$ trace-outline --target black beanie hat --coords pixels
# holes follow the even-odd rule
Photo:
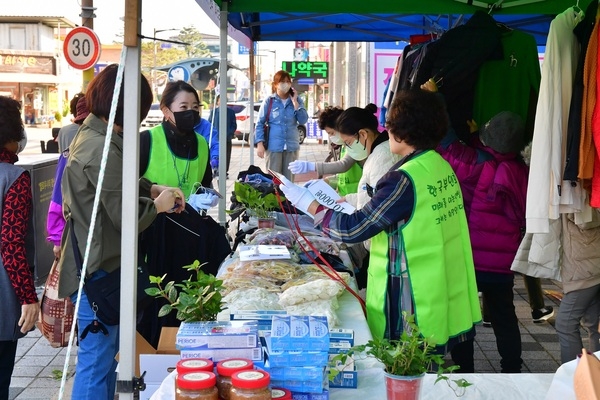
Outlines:
[[[499,153],[505,153],[518,152],[523,148],[524,130],[524,123],[521,117],[516,113],[509,111],[503,111],[491,118],[482,128],[480,134],[481,139],[484,144]]]

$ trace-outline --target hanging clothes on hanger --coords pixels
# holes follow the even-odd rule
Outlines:
[[[578,182],[579,164],[579,148],[581,132],[581,123],[584,86],[583,77],[583,73],[589,41],[596,23],[596,17],[598,10],[598,2],[592,1],[586,9],[584,19],[572,30],[580,44],[581,51],[578,59],[577,68],[574,80],[568,120],[566,162],[563,179],[574,182]]]
[[[385,126],[385,121],[387,110],[390,106],[394,95],[397,90],[399,80],[400,72],[402,68],[404,55],[404,50],[403,54],[397,59],[393,74],[388,81],[383,97],[382,105],[380,109],[379,122],[381,126]]]
[[[534,120],[541,76],[537,46],[534,36],[515,29],[509,29],[502,25],[497,27],[501,36],[500,40],[503,57],[499,59],[484,61],[479,70],[475,90],[473,113],[473,119],[480,125],[484,124],[501,111],[510,111],[516,113],[525,121],[525,135],[522,139],[522,147],[530,142],[533,135]]]
[[[560,252],[547,252],[549,248],[556,249],[561,247],[562,225],[559,213],[574,211],[573,205],[561,204],[561,194],[565,197],[562,201],[571,203],[578,202],[578,207],[583,207],[584,202],[573,200],[576,194],[571,193],[567,196],[561,188],[568,112],[572,90],[572,84],[579,52],[578,42],[572,30],[581,20],[569,9],[559,15],[551,22],[542,71],[540,90],[535,119],[526,207],[526,234],[520,246],[511,269],[531,276],[543,278],[560,279]]]
[[[493,18],[484,12],[478,11],[463,25],[449,30],[437,40],[427,45],[427,51],[419,67],[415,78],[413,87],[418,87],[432,77],[438,84],[439,91],[444,95],[451,124],[461,140],[468,140],[470,133],[466,121],[472,119],[475,83],[477,78],[477,72],[482,63],[492,57],[502,57],[496,52],[500,43],[500,33]]]

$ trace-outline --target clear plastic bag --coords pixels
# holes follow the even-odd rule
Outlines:
[[[336,311],[339,307],[337,296],[329,299],[312,301],[284,307],[288,314],[293,315],[312,315],[314,316],[319,315],[326,316],[328,323],[330,329],[339,325],[339,320]]]
[[[344,289],[344,286],[338,282],[328,279],[319,279],[295,286],[289,288],[279,295],[279,303],[284,307],[319,300],[324,300],[336,297],[342,293]]]
[[[283,309],[278,302],[278,295],[263,288],[245,288],[233,290],[222,299],[226,306],[231,312],[241,310],[279,310]]]

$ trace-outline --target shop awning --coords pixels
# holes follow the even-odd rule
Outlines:
[[[55,75],[41,74],[15,73],[0,73],[0,82],[32,83],[47,84],[58,84],[62,83],[61,78]]]

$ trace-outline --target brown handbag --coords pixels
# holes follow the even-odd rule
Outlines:
[[[267,110],[265,123],[263,125],[264,138],[263,145],[265,150],[268,150],[269,138],[270,128],[269,119],[273,101],[273,97],[272,96],[269,100],[269,105]]]
[[[69,297],[63,298],[59,298],[58,293],[58,287],[60,271],[57,260],[55,260],[52,266],[46,282],[42,296],[41,305],[40,319],[37,324],[38,328],[49,342],[51,346],[55,348],[64,347],[68,345],[70,333],[74,317],[74,305]]]

